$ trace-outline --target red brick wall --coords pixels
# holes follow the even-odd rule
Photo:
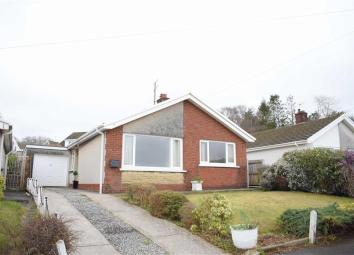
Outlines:
[[[184,104],[184,114],[183,163],[183,168],[188,171],[185,175],[185,185],[179,185],[170,184],[162,185],[157,185],[157,189],[187,190],[191,190],[191,186],[190,182],[193,176],[197,175],[198,171],[204,182],[202,187],[206,189],[221,188],[238,188],[247,186],[247,172],[246,167],[247,163],[246,156],[246,142],[230,131],[221,124],[192,104],[186,101]],[[204,167],[199,167],[199,143],[201,139],[223,141],[236,143],[236,155],[237,164],[240,168]],[[104,193],[119,192],[126,190],[127,185],[122,185],[121,180],[121,172],[116,168],[110,168],[109,164],[109,160],[114,159],[122,160],[122,143],[123,127],[118,127],[114,129],[106,131],[105,176],[103,190]]]
[[[98,192],[99,190],[99,184],[80,184],[79,182],[79,189],[85,190],[96,191]],[[70,185],[71,187],[73,186],[71,185]]]
[[[123,130],[122,126],[106,131],[106,142],[105,149],[106,147],[105,158],[105,176],[104,181],[103,192],[106,193],[119,192],[123,190],[121,183],[121,171],[117,168],[111,168],[109,162],[111,159],[118,160],[122,160],[122,148]]]
[[[247,146],[245,141],[244,141],[221,124],[204,112],[186,100],[184,103],[184,128],[183,151],[183,168],[188,171],[185,175],[185,181],[186,189],[190,190],[191,186],[190,182],[193,177],[197,175],[199,169],[199,174],[203,180],[203,188],[207,189],[218,188],[238,188],[247,186],[247,161],[246,150]],[[199,167],[200,160],[199,143],[201,139],[231,142],[236,143],[236,160],[237,164],[241,168],[204,167]]]

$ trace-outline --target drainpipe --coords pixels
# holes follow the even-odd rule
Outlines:
[[[99,194],[102,194],[103,182],[103,173],[104,157],[104,133],[97,129],[96,128],[97,134],[98,132],[101,136],[101,144],[100,167],[100,177],[99,190]]]

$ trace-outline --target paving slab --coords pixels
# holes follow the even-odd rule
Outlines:
[[[64,217],[65,219],[70,220],[70,228],[77,234],[78,238],[77,246],[77,250],[73,255],[89,255],[93,254],[112,255],[119,255],[120,253],[114,249],[114,248],[98,230],[76,209],[74,207],[64,196],[48,189],[44,189],[44,195],[48,197],[48,207],[50,215],[55,213]]]
[[[169,254],[184,255],[189,254],[193,255],[206,254],[211,254],[215,255],[220,254],[225,254],[225,252],[207,242],[198,236],[192,234],[188,231],[168,221],[151,216],[148,212],[143,209],[128,203],[116,196],[108,194],[99,194],[94,192],[82,191],[80,190],[79,192],[94,201],[114,214],[114,215],[127,223],[157,244],[166,250]]]

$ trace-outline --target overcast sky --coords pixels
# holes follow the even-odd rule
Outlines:
[[[0,0],[0,111],[4,119],[12,123],[16,137],[42,135],[61,140],[72,131],[87,131],[102,123],[115,121],[151,106],[153,101],[153,81],[158,80],[158,93],[167,93],[171,99],[191,92],[215,108],[240,104],[256,107],[262,99],[277,92],[284,100],[291,93],[302,108],[310,112],[314,110],[313,98],[317,95],[334,96],[342,110],[354,113],[354,0],[317,0],[242,1],[200,0],[157,1],[35,0]]]

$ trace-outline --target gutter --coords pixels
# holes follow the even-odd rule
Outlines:
[[[69,150],[75,147],[75,146],[80,144],[92,138],[98,134],[101,134],[98,132],[103,131],[105,126],[103,124],[99,126],[86,133],[79,137],[76,141],[72,143],[67,147]]]
[[[298,147],[300,145],[306,144],[309,142],[306,140],[298,140],[300,141],[288,142],[289,143],[276,144],[264,146],[256,147],[252,148],[248,148],[247,151],[247,152],[251,152],[264,150],[280,148],[285,147],[294,146]]]

